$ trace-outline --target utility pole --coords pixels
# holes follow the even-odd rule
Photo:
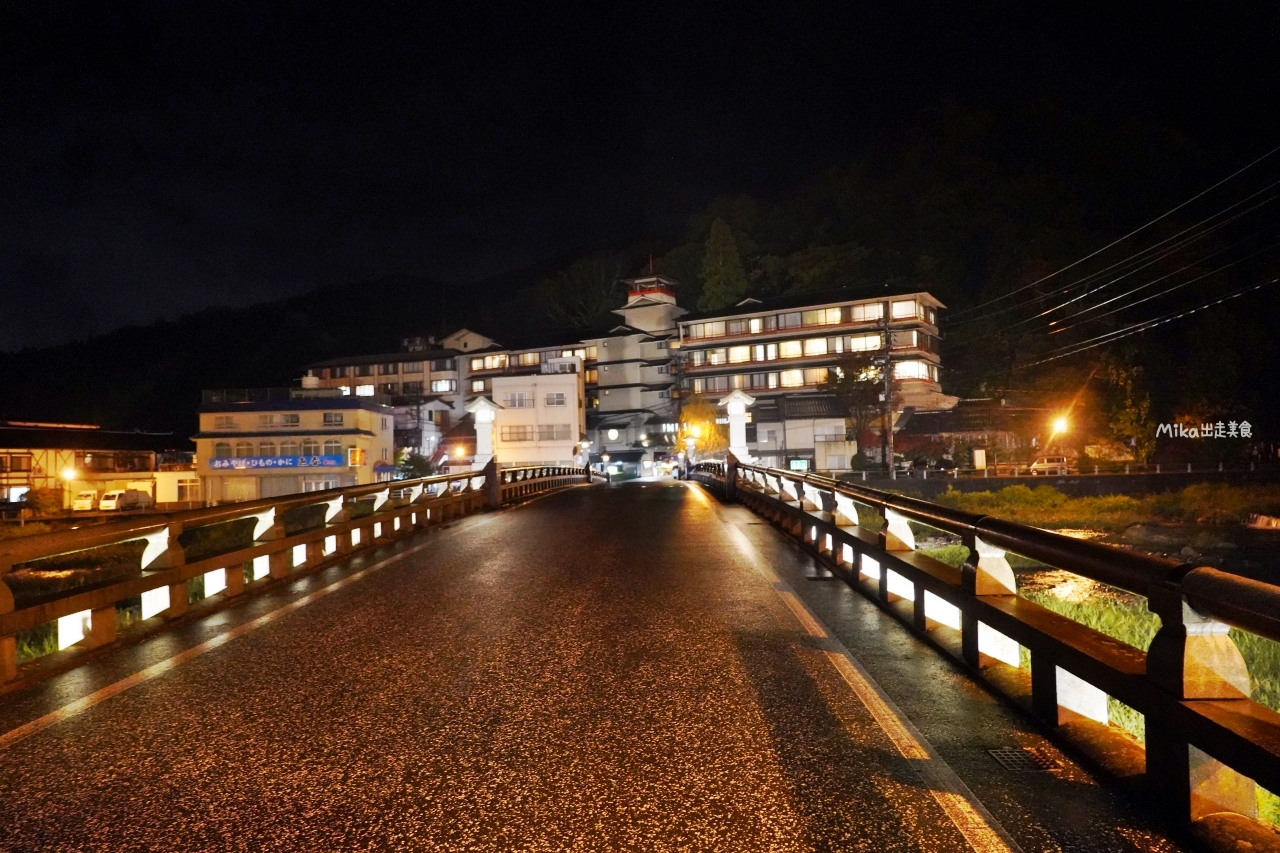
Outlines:
[[[883,411],[885,427],[882,449],[884,453],[886,464],[886,472],[892,474],[894,461],[894,448],[892,411],[893,403],[893,387],[891,357],[891,334],[889,322],[890,303],[886,301],[882,305],[882,323],[884,350],[883,370],[884,374]]]

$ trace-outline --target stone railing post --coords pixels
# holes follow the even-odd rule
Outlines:
[[[257,516],[258,521],[254,533],[254,543],[275,541],[285,538],[284,526],[277,513],[276,508],[273,507]],[[286,577],[289,573],[289,553],[285,550],[271,552],[268,556],[269,577],[278,578]],[[228,578],[228,589],[231,585],[230,578]]]
[[[1225,625],[1200,616],[1183,602],[1184,618],[1168,620],[1161,613],[1162,625],[1148,652],[1148,678],[1183,699],[1247,699],[1250,687],[1247,668]],[[1256,816],[1256,800],[1253,782],[1197,748],[1149,715],[1146,719],[1147,776],[1183,819],[1189,821],[1217,812],[1230,811],[1250,817]]]
[[[1196,612],[1172,583],[1157,583],[1149,590],[1148,607],[1161,618],[1161,625],[1147,653],[1147,678],[1179,700],[1248,700],[1252,686],[1247,666],[1226,625]],[[1194,820],[1214,812],[1231,811],[1252,817],[1256,815],[1256,800],[1253,782],[1197,748],[1150,716],[1146,718],[1147,775],[1184,820]]]
[[[908,519],[891,508],[885,508],[884,515],[886,522],[886,526],[882,534],[883,543],[882,548],[887,551],[910,551],[915,550],[914,535],[910,528]]]
[[[851,498],[836,491],[834,497],[835,504],[834,523],[843,527],[850,526],[854,527],[858,526],[858,514],[855,501]]]
[[[726,457],[725,482],[725,500],[729,502],[736,502],[737,492],[738,467],[739,463],[737,457],[732,453],[728,453]]]
[[[179,539],[183,530],[182,524],[174,522],[163,529],[146,537],[147,544],[142,554],[140,567],[144,570],[159,570],[177,567],[185,564],[185,554]],[[114,605],[100,612],[94,611],[91,615],[89,629],[86,640],[89,647],[94,648],[113,641],[117,635]],[[164,618],[175,618],[184,614],[188,606],[188,594],[186,580],[168,586],[167,592],[168,606],[163,612]]]
[[[112,603],[106,607],[94,609],[90,612],[88,629],[85,633],[84,642],[88,648],[97,648],[115,641],[117,634],[117,618],[115,605]],[[185,603],[185,583],[184,586],[184,599]]]
[[[502,485],[496,456],[492,456],[483,469],[488,508],[499,508],[502,504]]]
[[[984,541],[972,531],[963,537],[970,554],[961,568],[961,586],[964,591],[978,596],[1016,595],[1016,580],[1004,550]],[[1033,651],[1032,672],[1033,712],[1048,725],[1057,726],[1056,667],[1043,663],[1037,668]],[[979,632],[978,620],[971,609],[965,608],[961,611],[962,656],[971,666],[978,667],[980,663]]]

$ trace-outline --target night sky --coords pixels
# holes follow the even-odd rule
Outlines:
[[[562,256],[677,231],[686,217],[720,193],[779,193],[819,169],[869,156],[922,111],[950,102],[1002,110],[1045,101],[1114,122],[1139,120],[1183,135],[1202,174],[1220,177],[1276,145],[1277,7],[1109,6],[1089,14],[1067,3],[1051,18],[1026,6],[962,8],[960,4],[851,4],[840,13],[793,5],[696,4],[557,7],[418,4],[370,12],[368,5],[147,3],[15,3],[0,14],[0,281],[0,350],[62,341],[214,305],[244,305],[328,285],[388,274],[421,275],[455,286]]]

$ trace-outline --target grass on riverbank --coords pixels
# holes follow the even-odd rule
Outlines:
[[[974,513],[990,515],[1042,527],[1080,527],[1118,533],[1135,524],[1158,522],[1197,522],[1209,524],[1243,524],[1251,513],[1280,514],[1280,485],[1234,485],[1215,483],[1189,485],[1179,491],[1138,497],[1119,495],[1070,497],[1046,484],[1033,488],[1023,485],[1009,486],[994,492],[990,491],[963,493],[951,488],[933,500],[942,505]]]

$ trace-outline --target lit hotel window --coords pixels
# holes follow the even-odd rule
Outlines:
[[[375,386],[371,384],[367,385],[357,385],[355,388],[355,392],[356,396],[374,396],[375,390]]]

